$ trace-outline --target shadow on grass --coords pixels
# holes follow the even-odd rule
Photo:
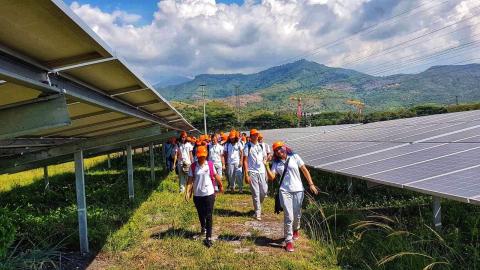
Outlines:
[[[199,232],[188,230],[181,228],[170,228],[165,231],[153,233],[150,237],[150,238],[158,240],[172,238],[179,238],[177,237],[188,239],[193,239],[195,235],[196,236],[199,235]]]
[[[150,169],[142,168],[149,164],[148,151],[144,154],[137,154],[133,156],[134,168],[134,179],[135,201],[129,200],[126,170],[126,162],[123,156],[111,159],[111,169],[107,169],[107,161],[98,164],[85,171],[85,184],[90,252],[89,256],[81,257],[78,253],[79,248],[78,221],[76,203],[75,178],[74,173],[66,173],[49,176],[50,189],[44,193],[44,181],[36,181],[27,186],[17,187],[7,192],[1,193],[0,200],[0,207],[6,209],[16,227],[17,234],[16,241],[20,241],[21,236],[39,240],[46,239],[54,246],[61,242],[62,262],[61,269],[83,269],[87,267],[106,243],[108,236],[112,234],[128,221],[138,207],[146,200],[165,177],[167,172],[156,169],[156,181],[150,181]],[[156,161],[157,167],[161,159],[157,157]]]
[[[255,214],[254,210],[251,210],[246,212],[242,212],[234,210],[226,209],[214,209],[214,215],[222,217],[251,217]]]
[[[284,238],[274,239],[268,237],[262,236],[247,236],[232,234],[222,234],[218,236],[218,241],[233,242],[242,241],[246,240],[247,241],[253,242],[255,245],[265,247],[283,248],[283,244]]]

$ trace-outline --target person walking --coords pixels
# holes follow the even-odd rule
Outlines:
[[[211,144],[208,145],[208,160],[212,161],[215,167],[217,173],[220,177],[220,179],[223,175],[223,170],[225,170],[224,148],[219,142],[220,138],[218,134],[215,134],[211,136]],[[215,187],[216,191],[218,191],[218,187]]]
[[[198,161],[191,165],[188,175],[187,190],[185,194],[185,198],[187,202],[193,195],[193,201],[197,211],[201,227],[201,234],[205,236],[204,244],[208,247],[212,246],[213,211],[215,200],[215,192],[214,187],[218,184],[220,192],[223,192],[223,187],[220,176],[218,175],[212,162],[207,160],[208,151],[206,146],[199,146],[196,153]]]
[[[229,135],[229,141],[225,144],[224,149],[224,153],[226,162],[227,172],[226,174],[228,182],[228,186],[227,188],[230,192],[234,192],[237,184],[238,184],[240,194],[243,193],[242,165],[242,155],[243,155],[242,151],[243,149],[239,141],[238,133],[234,130],[232,130]]]
[[[270,169],[266,161],[266,170],[269,180],[273,181],[277,175],[281,176],[279,191],[279,199],[284,212],[284,224],[285,250],[292,253],[294,249],[293,241],[298,239],[300,237],[299,233],[301,216],[301,210],[304,197],[304,189],[299,171],[301,170],[306,179],[310,191],[317,196],[318,191],[313,182],[311,176],[302,159],[290,149],[281,141],[278,141],[273,144],[272,148],[274,153],[273,156],[272,168]]]
[[[247,142],[243,150],[243,163],[245,178],[245,182],[250,185],[250,189],[252,194],[252,198],[255,214],[255,218],[260,221],[262,208],[261,206],[268,191],[268,187],[265,176],[265,167],[264,163],[266,160],[266,153],[259,143],[258,140],[259,131],[253,128],[250,132],[250,142]]]
[[[185,131],[181,131],[178,148],[177,155],[177,167],[179,179],[179,185],[181,194],[185,191],[185,186],[187,181],[187,177],[190,166],[193,162],[193,158],[192,153],[193,147],[187,140],[187,135]]]

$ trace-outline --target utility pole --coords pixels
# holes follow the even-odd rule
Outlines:
[[[203,102],[203,106],[204,122],[204,134],[208,134],[207,132],[206,115],[206,99],[205,84],[201,84],[200,86],[202,91]]]
[[[237,121],[239,124],[240,125],[241,118],[240,107],[240,94],[239,85],[235,85],[235,102],[236,107]]]
[[[455,96],[456,104],[457,105],[459,105],[458,96],[458,95]]]

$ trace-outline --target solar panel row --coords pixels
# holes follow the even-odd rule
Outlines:
[[[263,131],[266,139],[270,143],[276,140],[284,140],[295,152],[299,153],[308,165],[323,170],[359,178],[392,186],[404,188],[424,193],[470,203],[480,203],[480,111],[462,112],[402,119],[358,125],[350,125],[312,128],[306,129],[302,132],[297,129],[269,130]]]

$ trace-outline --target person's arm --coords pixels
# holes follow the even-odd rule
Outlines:
[[[246,184],[250,184],[250,176],[248,174],[248,156],[243,156],[243,170]]]
[[[268,180],[273,181],[274,181],[275,177],[276,177],[276,173],[271,171],[268,161],[265,160],[264,163],[265,166],[268,179]]]
[[[302,165],[300,168],[306,179],[308,183],[310,191],[316,195],[318,194],[318,191],[314,184],[310,174],[308,170],[305,165]]]
[[[175,153],[174,156],[173,160],[174,158],[173,163],[174,167],[176,166],[177,162],[177,158],[178,152],[179,152],[177,147],[175,147],[172,151],[176,152]]]
[[[222,194],[224,191],[223,185],[221,177],[217,174],[215,174],[215,178],[217,183],[219,187],[219,190]]]
[[[225,170],[226,166],[225,162],[225,158],[224,155],[221,155],[222,169]]]
[[[185,199],[187,201],[192,197],[193,193],[193,184],[194,178],[191,176],[189,176],[187,182],[186,186]]]

